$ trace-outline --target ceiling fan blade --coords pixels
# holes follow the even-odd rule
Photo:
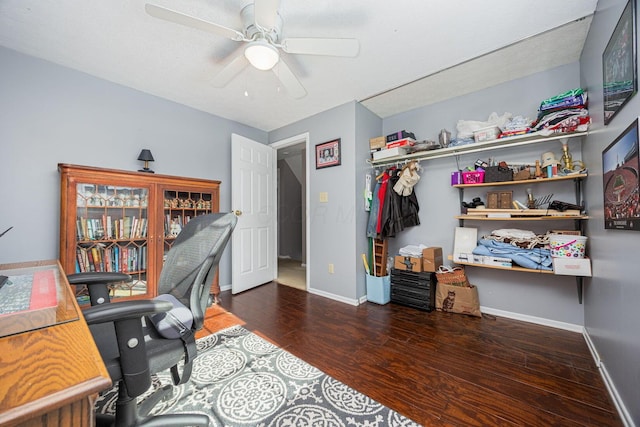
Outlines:
[[[280,58],[278,65],[272,69],[284,87],[288,94],[292,97],[297,99],[302,98],[307,94],[305,89],[291,70],[285,62]]]
[[[271,29],[276,26],[278,9],[279,8],[280,0],[255,0],[254,5],[254,15],[255,23],[259,26],[265,29]]]
[[[326,55],[333,56],[354,57],[358,55],[359,49],[359,43],[357,39],[316,38],[290,38],[282,41],[281,45],[284,51],[288,53],[297,54]]]
[[[232,29],[178,12],[151,4],[145,4],[145,9],[148,14],[156,18],[193,28],[219,35],[236,41],[241,41],[245,40],[244,35],[239,31]]]
[[[215,75],[211,84],[215,87],[221,88],[225,86],[244,70],[249,64],[248,60],[246,58],[243,53],[243,49],[239,49],[237,53],[232,58],[222,69],[222,70]]]

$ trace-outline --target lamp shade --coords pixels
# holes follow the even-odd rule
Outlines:
[[[279,60],[279,54],[276,48],[263,40],[258,40],[248,44],[244,51],[244,55],[255,68],[265,71],[273,68]]]
[[[150,150],[148,149],[143,149],[140,153],[138,159],[136,160],[145,161],[154,161],[154,159]]]

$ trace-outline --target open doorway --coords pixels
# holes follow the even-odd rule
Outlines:
[[[308,135],[305,134],[272,144],[277,151],[277,258],[277,281],[282,284],[307,291],[307,223],[306,219],[307,193],[307,155]]]

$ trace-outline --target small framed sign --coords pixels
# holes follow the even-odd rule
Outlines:
[[[333,166],[337,166],[341,164],[341,156],[340,147],[341,139],[339,138],[334,140],[319,144],[315,146],[316,169],[319,169]]]

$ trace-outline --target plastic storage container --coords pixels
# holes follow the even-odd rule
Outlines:
[[[498,126],[489,126],[477,130],[473,132],[475,143],[481,142],[488,141],[497,139],[499,134],[500,134],[500,130]]]
[[[551,255],[552,257],[565,258],[584,258],[585,254],[587,237],[585,236],[554,234],[549,235],[549,243]]]
[[[466,184],[476,184],[483,183],[484,181],[484,176],[485,172],[483,171],[464,171],[466,172],[462,172],[463,183]]]

